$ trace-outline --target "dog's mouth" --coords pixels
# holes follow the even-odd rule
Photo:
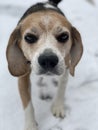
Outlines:
[[[56,68],[52,69],[47,69],[47,70],[40,68],[38,74],[39,75],[48,75],[49,76],[58,75],[58,76],[62,74],[63,72],[63,70],[61,69]]]
[[[43,75],[49,75],[47,76],[57,75],[57,73],[55,73],[48,71],[44,72],[46,71],[43,71],[38,74]]]

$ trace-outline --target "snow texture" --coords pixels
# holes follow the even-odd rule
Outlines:
[[[84,51],[83,56],[81,61],[76,68],[75,78],[70,77],[65,96],[66,116],[64,119],[57,119],[52,116],[50,109],[52,100],[41,100],[39,94],[40,88],[33,84],[32,89],[32,97],[35,110],[36,118],[38,124],[39,130],[98,130],[98,0],[95,0],[93,5],[88,2],[88,0],[64,0],[58,5],[63,11],[71,23],[79,30],[81,34],[84,47]],[[16,2],[13,0],[4,0],[0,2],[0,130],[24,130],[24,114],[17,85],[17,78],[11,76],[8,70],[5,52],[9,37],[12,31],[15,27],[19,19],[26,9],[33,4],[41,0],[20,0],[22,1],[17,0]],[[44,91],[54,97],[55,92],[54,92],[56,88],[52,88],[52,85],[50,88],[46,88]]]

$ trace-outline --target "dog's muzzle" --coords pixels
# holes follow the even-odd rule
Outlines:
[[[56,75],[56,67],[59,61],[58,57],[57,56],[57,55],[52,52],[45,52],[38,57],[38,62],[41,68],[40,70],[41,72],[40,73],[46,74],[55,73]]]

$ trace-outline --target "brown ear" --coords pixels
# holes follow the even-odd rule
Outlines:
[[[75,67],[78,63],[81,58],[83,51],[82,40],[80,34],[75,27],[72,27],[71,33],[72,39],[72,46],[70,52],[70,53],[66,58],[66,62],[69,68],[70,72],[71,75],[74,76]]]
[[[29,72],[30,71],[30,67],[28,63],[27,65],[27,61],[22,52],[20,48],[19,49],[19,45],[21,38],[20,28],[19,30],[18,26],[12,33],[10,37],[9,42],[7,48],[6,54],[8,63],[8,67],[10,72],[13,76],[21,76]]]

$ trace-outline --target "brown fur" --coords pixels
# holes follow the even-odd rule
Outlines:
[[[74,76],[75,67],[78,63],[81,58],[83,51],[82,40],[80,34],[75,27],[72,27],[71,33],[72,37],[72,46],[70,52],[65,59],[65,61],[69,68],[71,75]]]
[[[31,99],[30,92],[30,87],[31,85],[30,80],[30,76],[29,78],[30,74],[28,74],[24,76],[19,78],[18,81],[19,90],[22,101],[24,108],[25,109],[26,108],[28,104]]]
[[[21,39],[21,38],[20,34],[21,36],[20,29],[16,28],[11,35],[9,41],[7,49],[7,54],[6,52],[8,63],[8,67],[12,75],[17,76],[21,76],[29,72],[30,70],[30,68],[28,64],[27,65],[27,61],[23,54],[21,48],[20,50],[19,46]]]

